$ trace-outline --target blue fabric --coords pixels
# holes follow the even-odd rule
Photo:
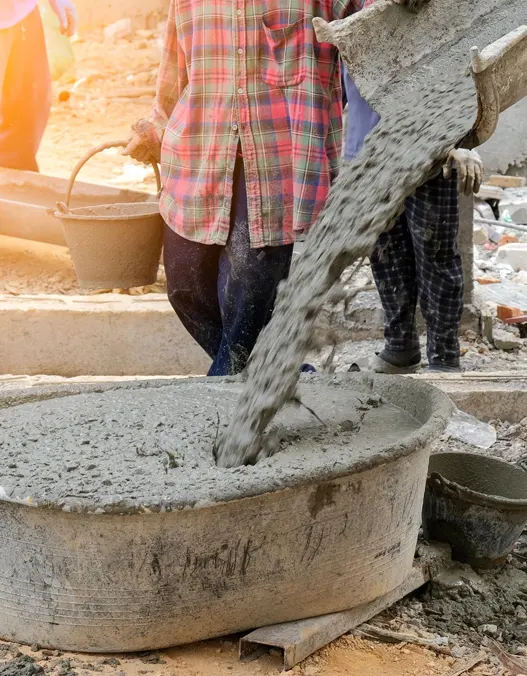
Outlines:
[[[242,159],[238,158],[234,174],[234,191],[232,203],[230,234],[226,246],[206,245],[182,238],[166,226],[164,240],[164,259],[169,301],[186,329],[213,360],[208,375],[213,376],[235,375],[243,370],[260,333],[271,317],[278,285],[288,274],[293,251],[293,245],[258,248],[250,248],[246,185]]]
[[[346,131],[344,142],[344,159],[351,162],[359,153],[366,137],[380,121],[380,117],[369,105],[362,97],[358,89],[349,74],[344,64],[342,64],[343,90],[343,103],[348,105],[348,113]]]

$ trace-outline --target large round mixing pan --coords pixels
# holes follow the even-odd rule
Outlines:
[[[103,386],[57,386],[48,390],[28,391],[0,398],[0,637],[24,643],[82,651],[132,651],[161,648],[263,626],[347,609],[370,601],[402,584],[411,567],[418,533],[431,441],[443,431],[452,410],[449,400],[438,390],[410,379],[352,374],[343,376],[304,378],[299,390],[306,407],[289,407],[278,416],[273,438],[280,438],[280,452],[253,467],[217,469],[213,460],[215,437],[235,410],[239,386],[235,380],[195,379]]]

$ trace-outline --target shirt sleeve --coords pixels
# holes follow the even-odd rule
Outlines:
[[[333,19],[340,19],[345,18],[362,9],[363,5],[365,4],[365,0],[333,0]]]
[[[160,66],[157,81],[156,92],[150,120],[155,127],[161,142],[167,124],[177,102],[188,83],[187,66],[184,52],[179,42],[175,18],[176,0],[171,0]]]

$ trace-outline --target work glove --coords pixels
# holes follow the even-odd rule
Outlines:
[[[429,0],[393,0],[398,4],[410,10],[411,11],[416,12],[429,2]]]
[[[75,6],[71,0],[49,0],[50,5],[57,16],[59,20],[61,33],[70,37],[76,33],[77,29],[77,14]]]
[[[443,176],[447,179],[451,177],[454,164],[457,171],[459,188],[460,192],[468,196],[479,192],[483,177],[483,163],[481,158],[475,150],[471,150],[459,148],[451,151],[443,167]]]

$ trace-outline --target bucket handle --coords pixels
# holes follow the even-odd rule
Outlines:
[[[117,141],[103,144],[89,151],[78,163],[73,170],[70,178],[64,203],[58,203],[57,206],[64,214],[69,211],[70,200],[75,181],[80,171],[87,162],[95,155],[107,149],[125,147],[128,145],[128,141]],[[160,195],[162,189],[160,172],[157,162],[152,158],[151,163],[153,168],[157,185],[157,194]]]

